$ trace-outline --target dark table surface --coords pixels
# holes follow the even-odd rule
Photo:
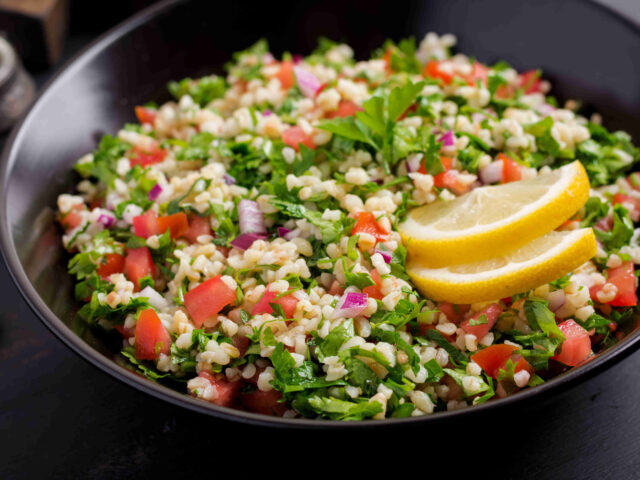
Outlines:
[[[0,479],[29,478],[205,478],[221,474],[220,470],[243,474],[253,467],[279,475],[344,472],[352,466],[356,471],[385,464],[393,467],[390,474],[398,477],[417,472],[442,472],[446,475],[521,479],[538,478],[625,479],[640,478],[640,416],[637,412],[640,401],[640,352],[635,353],[607,372],[543,402],[454,424],[396,430],[335,432],[293,431],[247,426],[209,418],[171,406],[128,387],[103,374],[70,351],[45,328],[26,305],[11,280],[4,265],[0,263]],[[66,48],[67,58],[90,40],[95,34],[72,34]],[[51,75],[50,71],[35,76],[40,86]],[[1,146],[7,136],[0,136]]]

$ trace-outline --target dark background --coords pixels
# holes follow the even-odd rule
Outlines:
[[[0,262],[0,478],[210,478],[215,476],[246,475],[253,467],[276,476],[343,475],[352,470],[356,479],[366,477],[365,469],[377,469],[376,476],[442,475],[526,479],[530,478],[639,479],[640,455],[638,444],[640,417],[636,412],[640,399],[640,351],[600,376],[542,403],[445,425],[343,432],[292,431],[248,426],[210,418],[171,406],[127,387],[94,368],[67,349],[36,318],[24,302],[9,277],[4,264]],[[99,34],[154,1],[148,0],[93,1],[72,1],[63,61],[68,59]],[[604,2],[633,16],[640,23],[640,0],[611,0]],[[32,71],[40,87],[60,64],[48,69],[39,68]],[[0,135],[1,147],[7,135]]]

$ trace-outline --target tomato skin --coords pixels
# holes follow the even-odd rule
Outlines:
[[[464,185],[460,182],[457,171],[453,171],[452,168],[453,158],[442,156],[440,158],[444,171],[435,175],[433,178],[435,186],[439,188],[446,188],[459,195],[465,193],[471,189],[471,186]],[[418,171],[423,174],[427,173],[424,164],[421,164]]]
[[[514,351],[518,350],[518,347],[506,344],[495,344],[481,350],[471,356],[471,359],[481,367],[487,374],[493,378],[497,378],[500,368],[506,363],[513,353]]]
[[[640,218],[640,199],[627,195],[618,193],[613,196],[612,200],[612,204],[614,205],[618,204],[622,205],[629,210],[629,215],[633,221],[638,221]]]
[[[552,358],[565,365],[570,366],[576,366],[586,359],[591,354],[591,343],[588,332],[573,320],[567,320],[557,325],[565,336],[565,341],[559,346],[560,352]]]
[[[135,249],[128,249],[125,259],[124,269],[124,273],[127,278],[134,283],[134,291],[139,291],[140,287],[139,283],[141,279],[147,276],[154,276],[155,272],[155,268],[149,249],[146,247],[142,247]]]
[[[629,261],[615,268],[606,269],[607,277],[607,283],[612,283],[617,287],[618,291],[616,297],[611,301],[607,305],[616,306],[634,306],[638,303],[636,290],[637,288],[633,262]],[[590,288],[590,292],[591,298],[598,303],[597,293],[602,289],[604,285],[598,285]]]
[[[271,291],[267,288],[264,294],[254,306],[252,310],[252,315],[265,314],[274,314],[273,309],[270,304],[271,303],[277,304],[281,306],[287,318],[293,318],[298,300],[292,293],[276,299],[278,293]]]
[[[217,393],[217,397],[210,402],[220,406],[229,407],[234,405],[238,396],[239,391],[243,384],[242,380],[234,382],[227,380],[225,376],[220,374],[216,375],[212,375],[210,372],[202,371],[197,375],[207,379],[215,389]]]
[[[540,86],[541,82],[540,73],[538,70],[530,70],[525,72],[524,72],[519,75],[519,87],[525,90],[525,94],[529,94],[533,93],[540,92]]]
[[[390,232],[389,232],[382,228],[376,220],[374,215],[370,212],[363,211],[359,215],[355,224],[351,231],[351,235],[355,235],[361,233],[367,233],[375,237],[377,241],[384,241],[388,240]]]
[[[135,113],[140,123],[143,124],[147,123],[149,124],[153,124],[157,115],[157,111],[143,106],[135,106]]]
[[[451,303],[447,302],[438,302],[437,309],[445,315],[449,321],[458,325],[470,308],[470,305],[463,304],[461,305],[455,305]]]
[[[119,273],[123,271],[125,264],[125,256],[115,253],[107,253],[105,256],[105,261],[97,268],[97,272],[100,277],[105,278],[112,274]]]
[[[343,118],[355,116],[358,111],[363,111],[363,108],[351,101],[346,100],[342,100],[339,104],[337,110],[333,111],[326,114],[326,117],[331,119],[334,118]]]
[[[247,410],[265,415],[282,416],[287,409],[286,404],[278,402],[282,398],[282,394],[278,391],[273,389],[274,390],[266,391],[256,390],[252,392],[240,392],[239,397],[240,402]]]
[[[499,153],[497,159],[503,161],[503,172],[502,179],[501,183],[507,183],[515,181],[518,181],[522,179],[522,172],[519,164],[505,154]]]
[[[189,228],[189,223],[186,215],[183,211],[178,213],[166,216],[157,217],[157,223],[162,234],[163,233],[170,229],[171,238],[175,239],[181,237]]]
[[[133,217],[133,226],[135,234],[140,237],[147,238],[153,235],[159,235],[163,233],[163,231],[158,223],[158,217],[155,211],[149,210],[141,215]]]
[[[135,147],[133,151],[132,157],[129,158],[130,165],[132,168],[137,165],[144,167],[162,162],[167,155],[167,151],[159,148],[157,148],[151,151],[144,151]]]
[[[460,326],[468,333],[475,335],[478,340],[482,339],[486,335],[487,335],[496,322],[502,311],[498,304],[494,303],[485,308],[471,317],[463,321]],[[471,320],[477,320],[481,315],[485,315],[488,323],[479,325],[470,325]]]
[[[78,227],[82,222],[82,217],[79,212],[85,208],[84,204],[74,204],[69,212],[60,215],[58,220],[62,227],[66,230],[70,230]]]
[[[425,76],[436,79],[441,80],[445,85],[449,85],[453,79],[453,75],[447,72],[440,69],[440,62],[438,61],[430,60],[425,66],[423,70],[423,76]]]
[[[232,304],[236,301],[237,294],[235,290],[230,289],[222,280],[222,276],[218,275],[207,280],[184,294],[184,305],[198,329],[208,320],[215,316],[225,307]]]
[[[291,88],[295,85],[294,63],[290,60],[286,60],[281,62],[280,69],[274,78],[278,78],[281,84],[282,89],[287,90]]]
[[[135,334],[135,358],[142,360],[157,360],[160,354],[169,355],[171,343],[171,338],[168,332],[161,322],[155,310],[150,308],[141,311],[136,325]]]
[[[188,220],[188,229],[183,233],[182,237],[192,243],[197,243],[197,237],[203,235],[212,235],[213,233],[211,229],[208,217],[202,217],[198,215],[191,215]]]
[[[344,294],[344,287],[336,280],[334,280],[331,285],[328,291],[329,294],[333,295],[340,296]]]
[[[466,78],[468,84],[472,86],[476,85],[476,83],[479,79],[483,85],[487,85],[489,73],[489,68],[479,62],[475,61],[473,65],[472,72]]]
[[[372,286],[367,286],[361,291],[366,294],[370,297],[381,301],[384,296],[382,293],[381,288],[382,279],[378,271],[374,268],[370,273],[371,279],[377,284]]]
[[[317,148],[311,136],[306,133],[301,127],[297,126],[292,126],[285,130],[282,134],[282,139],[284,143],[293,148],[297,151],[299,151],[299,144],[303,144],[309,148],[313,149]]]

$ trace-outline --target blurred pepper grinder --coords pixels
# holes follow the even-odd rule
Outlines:
[[[11,126],[31,103],[35,95],[35,86],[33,80],[23,67],[23,63],[32,71],[41,71],[55,65],[61,54],[68,21],[68,0],[0,0],[0,130],[5,130]]]

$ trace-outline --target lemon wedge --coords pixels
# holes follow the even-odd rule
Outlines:
[[[457,304],[465,304],[499,299],[529,290],[557,279],[578,267],[594,256],[596,252],[596,241],[592,230],[588,228],[569,231],[551,232],[505,255],[482,261],[439,268],[429,268],[415,260],[408,260],[407,265],[407,272],[418,290],[427,297],[437,301],[445,301]]]
[[[534,178],[496,186],[479,187],[451,201],[433,203],[412,210],[398,229],[408,249],[409,259],[420,259],[423,264],[430,267],[441,267],[446,265],[463,264],[500,256],[554,230],[579,210],[588,199],[590,186],[587,175],[581,163],[576,161],[560,168]]]

